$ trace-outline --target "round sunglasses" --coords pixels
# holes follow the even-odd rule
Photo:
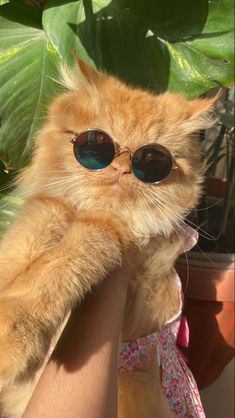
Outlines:
[[[72,139],[69,140],[73,145],[74,155],[78,162],[84,167],[90,170],[98,170],[103,169],[111,164],[115,157],[124,152],[129,152],[130,156],[131,168],[132,173],[141,181],[147,183],[158,183],[166,179],[171,173],[173,169],[177,168],[171,153],[167,148],[159,144],[152,143],[139,147],[132,153],[128,147],[123,147],[117,148],[117,146],[109,135],[104,131],[97,129],[89,129],[78,134]]]

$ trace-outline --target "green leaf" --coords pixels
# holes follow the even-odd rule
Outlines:
[[[19,196],[19,190],[13,187],[12,181],[14,177],[15,172],[9,172],[6,168],[2,162],[0,162],[0,240],[1,238],[11,222],[16,212],[20,207],[23,201]]]
[[[53,80],[57,73],[57,64],[62,60],[73,62],[73,51],[95,67],[104,69],[131,83],[160,91],[168,89],[185,93],[189,98],[199,95],[218,83],[226,85],[233,81],[233,13],[232,0],[167,0],[149,0],[145,2],[138,0],[88,0],[84,1],[52,0],[48,1],[44,9],[30,6],[19,0],[0,6],[0,158],[7,164],[17,169],[26,164],[29,159],[36,131],[41,125],[47,103],[59,88]]]
[[[21,206],[23,202],[21,198],[17,196],[17,192],[16,191],[10,194],[8,194],[0,193],[0,237],[1,239],[8,226],[9,226],[17,211]]]
[[[58,55],[47,38],[43,30],[39,28],[42,10],[22,4],[22,2],[13,2],[9,4],[1,6],[0,11],[0,119],[1,123],[0,128],[0,158],[13,168],[17,169],[25,165],[29,159],[36,130],[40,127],[45,111],[46,105],[48,101],[58,88],[56,84],[53,80],[56,76],[59,59]]]
[[[103,68],[125,80],[132,83],[161,91],[166,89],[183,92],[189,97],[194,97],[219,84],[227,85],[232,83],[234,78],[233,65],[233,5],[232,0],[197,0],[149,0],[145,2],[138,0],[112,0],[67,1],[62,3],[58,0],[52,0],[46,4],[42,20],[44,29],[61,58],[71,62],[72,58],[71,49],[88,62],[93,63],[94,67]]]
[[[4,17],[8,20],[13,22],[17,22],[23,25],[28,26],[39,28],[42,28],[41,20],[42,18],[42,11],[38,8],[30,6],[25,4],[26,1],[20,0],[9,0],[9,3],[4,5],[7,7],[2,7],[0,11],[0,16]]]

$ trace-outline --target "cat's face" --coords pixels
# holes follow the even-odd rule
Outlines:
[[[210,105],[209,101],[201,100],[188,101],[181,95],[168,93],[158,96],[141,90],[128,87],[111,76],[96,73],[80,62],[80,74],[65,75],[65,82],[69,90],[54,101],[49,109],[48,122],[38,137],[36,150],[31,167],[25,174],[25,180],[31,193],[37,193],[40,189],[47,193],[66,197],[74,206],[84,209],[100,209],[113,210],[130,222],[137,235],[144,236],[161,232],[167,234],[171,233],[173,227],[197,201],[200,192],[201,174],[200,154],[196,132],[211,123],[205,115]],[[115,158],[110,165],[100,171],[92,171],[82,167],[74,157],[73,146],[70,141],[76,134],[91,128],[98,128],[107,133],[119,147],[128,147],[132,152],[137,148],[150,143],[158,143],[168,148],[174,159],[177,168],[163,181],[157,184],[146,184],[137,179],[131,171],[129,153],[125,152]]]

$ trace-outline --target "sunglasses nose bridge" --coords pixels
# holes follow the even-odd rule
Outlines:
[[[117,157],[126,152],[130,153],[129,154],[129,158],[131,159],[132,154],[130,148],[126,146],[122,147],[119,147],[121,148],[117,149],[115,156]]]

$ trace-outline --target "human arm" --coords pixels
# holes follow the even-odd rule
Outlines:
[[[40,380],[25,412],[23,418],[41,417],[46,418],[62,417],[67,418],[113,418],[117,417],[117,355],[119,339],[126,298],[128,279],[130,272],[126,266],[111,273],[97,289],[87,297],[80,307],[74,311],[58,345]]]

